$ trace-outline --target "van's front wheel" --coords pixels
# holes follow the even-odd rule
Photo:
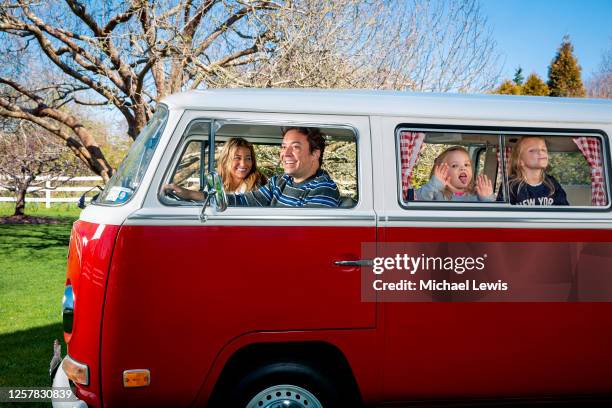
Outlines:
[[[278,362],[256,368],[237,382],[234,387],[230,387],[224,399],[226,403],[232,401],[227,406],[246,408],[336,408],[355,405],[342,403],[343,387],[334,383],[324,370],[316,369],[309,365],[293,362]]]
[[[266,388],[255,396],[247,403],[246,408],[323,408],[323,406],[316,396],[304,388],[294,385],[284,384],[282,385],[277,385]]]

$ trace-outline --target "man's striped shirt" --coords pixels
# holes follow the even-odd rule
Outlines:
[[[325,171],[319,169],[315,175],[308,179],[300,183],[295,183],[292,177],[286,174],[281,176],[272,176],[266,185],[261,186],[258,190],[241,194],[227,194],[229,206],[253,206],[264,207],[268,206],[279,207],[338,207],[340,203],[340,196],[338,187]]]

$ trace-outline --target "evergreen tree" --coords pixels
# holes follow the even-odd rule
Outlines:
[[[520,95],[521,93],[521,87],[512,81],[508,80],[505,80],[500,86],[493,91],[493,93],[499,94],[514,95]]]
[[[521,89],[521,94],[525,95],[542,96],[547,96],[551,93],[546,83],[535,73],[531,73],[528,77]]]
[[[584,97],[586,92],[581,79],[581,68],[578,64],[576,59],[573,55],[573,46],[569,40],[569,36],[565,35],[563,39],[562,43],[555,57],[552,61],[548,71],[548,86],[550,90],[550,96],[571,97]]]
[[[523,71],[521,67],[519,66],[516,70],[514,75],[514,79],[513,80],[515,84],[520,86],[523,85],[524,79],[524,77],[522,73]]]

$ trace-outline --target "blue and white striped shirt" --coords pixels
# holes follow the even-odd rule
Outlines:
[[[281,176],[272,176],[266,185],[261,186],[258,190],[241,194],[227,194],[229,206],[249,206],[264,207],[268,206],[279,207],[338,207],[340,204],[340,196],[338,188],[336,184],[325,171],[319,169],[315,175],[308,179],[300,183],[295,183],[292,177],[286,174]]]

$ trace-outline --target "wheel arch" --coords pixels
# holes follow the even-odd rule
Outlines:
[[[361,403],[362,396],[354,374],[344,353],[336,346],[330,343],[322,341],[294,341],[290,342],[268,342],[248,344],[235,351],[226,362],[219,376],[212,393],[210,401],[212,406],[217,406],[225,392],[249,373],[263,366],[282,362],[302,364],[314,370],[318,370],[330,377],[349,395],[355,398],[356,402]]]

